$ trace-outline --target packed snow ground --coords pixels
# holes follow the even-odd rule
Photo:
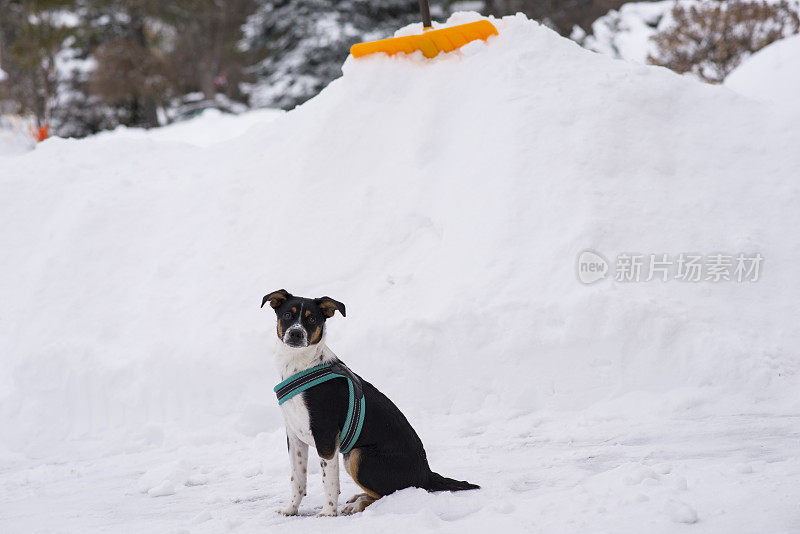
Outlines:
[[[115,451],[89,459],[32,463],[3,472],[2,512],[4,532],[189,532],[193,533],[246,532],[314,532],[321,529],[332,532],[482,532],[490,528],[510,532],[584,533],[589,532],[673,533],[677,532],[792,533],[800,528],[797,505],[800,494],[796,480],[800,474],[798,417],[777,417],[760,414],[728,416],[664,415],[636,418],[606,414],[523,414],[497,421],[495,415],[411,417],[428,446],[430,461],[440,471],[483,483],[481,491],[430,495],[419,489],[407,489],[377,502],[357,517],[314,518],[323,501],[319,464],[310,462],[308,495],[298,518],[286,518],[273,511],[286,503],[288,487],[284,434],[280,431],[263,433],[254,438],[196,440],[193,445],[132,444],[128,451]],[[342,498],[360,492],[350,478],[342,472]]]
[[[501,36],[434,60],[376,57],[344,63],[344,76],[304,106],[250,129],[241,137],[203,146],[113,134],[80,141],[51,139],[25,155],[0,158],[0,247],[0,296],[0,529],[4,532],[302,532],[323,527],[332,532],[451,531],[626,532],[796,532],[800,527],[800,432],[798,298],[800,133],[793,112],[652,68],[596,55],[520,16],[496,21]],[[283,287],[306,296],[328,295],[346,302],[349,316],[329,321],[328,343],[340,357],[399,404],[424,440],[434,470],[483,485],[482,491],[432,495],[411,488],[383,499],[359,516],[330,519],[278,517],[273,510],[286,502],[289,475],[279,412],[271,390],[278,377],[270,359],[275,314],[258,308],[262,294]],[[613,260],[619,253],[760,253],[765,259],[758,282],[578,282],[575,258],[588,247]],[[311,517],[322,506],[318,466],[312,463],[308,496],[300,511]],[[358,489],[343,472],[343,500]]]

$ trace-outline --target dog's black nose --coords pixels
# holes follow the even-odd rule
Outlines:
[[[301,331],[296,329],[292,330],[290,330],[288,334],[288,340],[294,342],[298,342],[302,341],[303,336]]]

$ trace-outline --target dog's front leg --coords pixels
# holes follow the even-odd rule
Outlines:
[[[290,481],[291,494],[289,504],[277,512],[287,515],[297,515],[300,504],[306,492],[308,452],[308,445],[300,440],[292,434],[288,432],[287,439],[288,449],[292,473]]]
[[[339,469],[339,462],[338,453],[336,450],[330,459],[321,458],[321,464],[324,490],[325,494],[325,502],[319,515],[324,516],[333,516],[337,515],[338,503],[338,499],[340,492]]]

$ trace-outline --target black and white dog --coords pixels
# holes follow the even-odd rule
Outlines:
[[[360,512],[380,497],[408,487],[418,487],[431,491],[479,489],[477,485],[444,477],[430,470],[422,442],[404,415],[389,399],[369,383],[359,378],[365,401],[363,427],[352,449],[342,457],[345,469],[364,492],[348,500],[341,513],[348,514]],[[291,470],[291,495],[289,504],[278,512],[295,516],[306,491],[308,446],[316,447],[321,462],[325,500],[319,516],[337,516],[339,489],[339,441],[348,411],[350,394],[346,380],[329,380],[304,391],[281,404],[286,427]],[[293,296],[284,289],[267,294],[262,301],[262,308],[267,301],[276,312],[278,344],[277,363],[283,380],[312,367],[339,362],[338,357],[325,345],[325,321],[338,310],[345,317],[345,305],[328,297],[312,299]]]

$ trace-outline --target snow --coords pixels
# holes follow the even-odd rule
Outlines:
[[[123,131],[77,140],[49,139],[29,153],[0,159],[0,247],[0,295],[0,528],[3,532],[94,531],[170,532],[355,531],[422,531],[651,532],[795,532],[800,526],[800,451],[797,242],[800,157],[797,115],[657,68],[625,63],[589,51],[518,15],[495,21],[501,35],[430,61],[417,56],[347,59],[342,76],[304,106],[264,121],[228,116],[230,136],[219,136],[213,121],[199,120],[195,137],[173,130]],[[347,304],[348,316],[329,320],[328,343],[343,360],[400,406],[424,441],[434,470],[483,485],[480,491],[433,495],[411,488],[382,499],[358,516],[329,519],[280,517],[273,511],[286,503],[289,477],[281,419],[271,388],[279,379],[270,357],[274,344],[274,313],[258,308],[264,293],[283,287],[305,296],[329,295]],[[576,258],[587,248],[611,260],[621,253],[760,253],[766,258],[759,282],[617,282],[610,278],[583,285],[576,275]],[[312,517],[323,504],[319,466],[310,461],[309,491],[300,513]],[[343,472],[341,505],[358,488]],[[476,14],[456,14],[449,24],[475,20]]]
[[[696,511],[686,504],[678,500],[674,500],[670,499],[667,503],[666,508],[668,514],[671,520],[676,523],[684,523],[691,524],[696,523],[698,519]]]
[[[657,52],[652,37],[676,24],[671,12],[676,5],[687,7],[703,5],[701,0],[662,0],[652,2],[629,2],[624,4],[617,10],[610,10],[604,15],[593,22],[591,34],[587,35],[580,27],[575,26],[570,37],[587,49],[619,59],[641,64],[649,64],[648,56]],[[767,63],[785,61],[778,56],[778,51],[767,55],[762,62],[763,67],[752,67],[754,71],[746,76],[756,81],[755,68],[773,70]],[[796,0],[789,0],[787,7],[797,12],[800,8],[800,2]],[[774,30],[767,25],[760,30],[767,33]],[[777,0],[769,0],[768,3],[777,3]],[[793,54],[788,50],[782,54]],[[757,27],[749,31],[757,31]]]
[[[791,106],[800,106],[798,99],[800,92],[800,34],[779,40],[752,55],[728,75],[724,83],[729,88],[741,94],[758,100]]]
[[[142,128],[130,128],[123,126],[119,126],[112,131],[100,132],[93,137],[106,139],[115,138],[187,143],[199,147],[206,147],[242,136],[253,126],[270,122],[281,116],[284,112],[280,110],[266,108],[253,110],[237,115],[225,113],[219,110],[211,108],[205,110],[196,117],[173,123],[164,127],[147,130]]]
[[[110,131],[104,131],[94,135],[92,139],[127,139],[145,141],[183,143],[199,147],[206,147],[242,136],[253,126],[270,122],[281,116],[285,111],[273,109],[257,109],[234,115],[212,108],[203,111],[198,116],[154,129],[133,128],[120,126]],[[27,126],[0,119],[0,155],[15,155],[35,148],[35,142],[25,129]]]
[[[630,2],[623,4],[617,11],[613,9],[592,23],[592,33],[587,37],[577,25],[571,37],[586,48],[615,58],[642,64],[648,63],[647,56],[655,51],[651,37],[671,24],[672,19],[670,13],[675,4],[675,0],[664,0],[653,2]],[[684,4],[687,0],[679,0]]]
[[[0,157],[4,156],[15,155],[31,150],[35,147],[35,142],[30,132],[31,122],[21,117],[9,116],[4,116],[0,115]]]

